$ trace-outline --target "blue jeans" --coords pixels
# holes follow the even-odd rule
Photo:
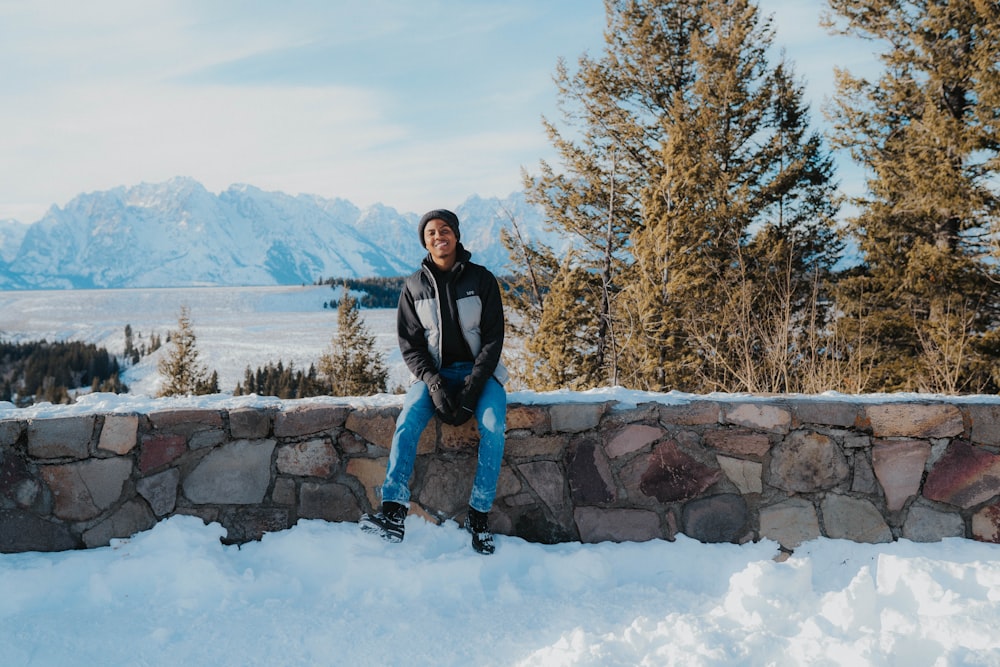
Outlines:
[[[409,481],[412,476],[419,439],[436,411],[425,383],[418,380],[412,384],[407,393],[394,432],[385,479],[382,489],[382,501],[400,503],[408,506],[410,497]],[[475,414],[480,435],[477,469],[469,501],[470,507],[481,512],[489,512],[493,504],[505,445],[506,391],[500,383],[491,377],[484,386],[476,407]],[[465,362],[440,369],[440,376],[450,391],[457,392],[472,369],[472,364]]]

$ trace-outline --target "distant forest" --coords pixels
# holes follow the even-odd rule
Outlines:
[[[350,290],[364,293],[357,299],[359,308],[395,308],[406,279],[403,275],[398,277],[354,278],[330,278],[322,280],[317,284],[328,284],[337,295],[328,302],[324,302],[324,308],[337,308],[340,300],[339,296],[344,285]]]
[[[329,285],[337,296],[328,302],[324,302],[324,308],[337,308],[342,286],[346,284],[350,290],[364,293],[357,300],[360,308],[396,308],[406,279],[404,276],[392,277],[362,278],[330,278],[319,281],[317,284]],[[497,276],[503,290],[520,289],[511,278]]]
[[[120,381],[118,360],[104,348],[80,342],[48,342],[44,340],[22,343],[0,342],[0,400],[11,402],[21,408],[36,402],[46,401],[55,404],[72,402],[69,392],[74,389],[89,386],[92,390],[119,393],[126,393],[129,389]]]

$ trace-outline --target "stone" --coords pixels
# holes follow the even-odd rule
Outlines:
[[[17,509],[0,509],[0,553],[45,552],[63,551],[77,548],[79,544],[70,532],[66,524],[49,521],[23,510]]]
[[[662,423],[680,426],[703,426],[721,423],[722,419],[722,410],[719,404],[713,401],[695,400],[688,403],[678,404],[664,404],[659,407],[659,418]]]
[[[550,406],[549,411],[552,431],[556,433],[576,433],[590,430],[597,427],[608,408],[608,403],[574,403],[557,403]]]
[[[574,505],[590,505],[611,503],[617,498],[614,480],[606,455],[596,440],[588,438],[574,443],[566,467],[566,475]]]
[[[972,515],[971,523],[972,533],[972,538],[979,541],[993,543],[1000,543],[1000,504],[992,504],[982,508]]]
[[[522,492],[523,486],[519,478],[514,473],[508,465],[503,465],[498,477],[497,488],[497,498],[502,498],[514,496]]]
[[[275,437],[282,438],[304,436],[325,433],[344,426],[346,420],[352,410],[347,406],[338,406],[307,404],[299,404],[281,411],[274,417],[273,432]]]
[[[533,405],[509,404],[507,408],[506,421],[506,431],[523,430],[529,430],[536,433],[549,432],[551,425],[548,410],[543,407]]]
[[[362,512],[355,496],[347,486],[339,483],[327,483],[305,482],[301,485],[300,496],[299,517],[309,519],[322,519],[335,522],[357,522],[360,518]]]
[[[152,412],[147,415],[153,429],[157,431],[179,434],[189,437],[195,432],[223,428],[224,424],[222,414],[217,410],[213,410],[197,408],[181,409],[172,409]]]
[[[84,521],[95,518],[114,504],[121,496],[124,483],[130,477],[132,470],[132,461],[126,458],[117,457],[106,459],[93,459],[69,464],[42,466],[41,471],[42,478],[52,493],[54,500],[53,514],[60,519],[75,521]]]
[[[307,477],[319,477],[326,478],[331,476],[339,462],[338,456],[332,443],[325,439],[313,439],[304,442],[278,447],[277,452],[276,466],[279,473]]]
[[[931,438],[954,437],[962,434],[964,429],[964,420],[961,412],[955,405],[941,404],[924,404],[908,402],[906,403],[876,403],[865,406],[865,414],[875,438],[898,437]]]
[[[379,459],[357,458],[349,459],[346,468],[346,472],[358,480],[365,492],[371,508],[378,508],[381,504],[381,489],[384,482],[388,459],[384,457]]]
[[[762,457],[767,454],[771,447],[771,439],[767,435],[742,429],[733,430],[724,428],[719,428],[706,431],[704,435],[704,441],[707,446],[717,450],[738,456],[751,457]]]
[[[474,448],[478,448],[479,438],[479,434],[477,420],[473,417],[463,424],[458,426],[448,425],[441,422],[440,431],[440,442],[442,449],[453,451]]]
[[[718,481],[722,475],[722,471],[702,464],[684,452],[672,441],[667,441],[657,446],[645,460],[647,465],[639,481],[639,491],[647,496],[655,497],[661,503],[685,500],[698,496]]]
[[[152,528],[156,523],[156,519],[148,506],[139,499],[131,499],[105,519],[82,533],[82,538],[86,548],[108,546],[113,538],[127,538],[145,530]]]
[[[15,452],[0,450],[0,499],[6,499],[23,508],[27,508],[33,505],[38,498],[41,489],[41,485],[27,465]],[[0,507],[5,503],[0,502]]]
[[[762,539],[770,539],[776,541],[785,549],[793,549],[805,542],[821,536],[817,513],[812,503],[800,498],[791,498],[777,504],[761,508],[759,512],[759,534]]]
[[[279,532],[292,526],[292,521],[290,511],[284,508],[250,507],[228,508],[221,512],[217,520],[226,529],[227,535],[221,540],[225,544],[239,544],[261,539],[267,533]]]
[[[574,512],[574,518],[582,543],[617,542],[641,542],[664,537],[659,517],[655,512],[639,509],[604,509],[593,507],[579,507]],[[673,539],[673,534],[666,538]]]
[[[24,431],[24,423],[18,420],[4,420],[0,422],[0,447],[4,447],[13,445],[20,439],[21,435]]]
[[[608,457],[617,458],[638,451],[663,438],[667,434],[664,429],[644,424],[629,424],[613,433],[609,438],[605,447]]]
[[[271,496],[272,501],[277,505],[292,506],[296,504],[297,493],[295,480],[285,477],[279,477],[274,484]]]
[[[505,446],[505,456],[513,458],[526,458],[543,457],[556,460],[561,459],[569,441],[569,437],[565,435],[510,434],[506,437]]]
[[[875,495],[879,493],[879,485],[875,477],[875,473],[871,464],[863,453],[857,452],[852,456],[853,466],[853,475],[851,481],[851,492],[869,495]]]
[[[266,409],[248,407],[229,410],[229,425],[231,437],[235,439],[262,439],[268,437],[271,433],[272,414]]]
[[[695,499],[685,504],[682,510],[682,520],[683,532],[690,537],[704,543],[738,543],[747,535],[749,514],[745,500],[737,494],[721,494],[715,496]]]
[[[890,511],[900,511],[908,499],[915,496],[919,493],[925,466],[931,451],[930,444],[924,441],[914,440],[894,440],[892,441],[878,441],[872,451],[872,463],[876,477],[880,483],[884,492],[887,506]]]
[[[788,433],[791,423],[791,413],[789,409],[777,405],[753,402],[754,403],[739,403],[729,406],[725,409],[724,422],[769,432],[783,434]]]
[[[844,449],[865,449],[871,447],[872,443],[871,437],[861,434],[846,434],[840,438]]]
[[[893,541],[892,531],[875,506],[868,500],[829,493],[820,504],[827,536],[836,539],[846,539],[861,543],[884,543]]]
[[[162,518],[172,513],[176,506],[177,495],[180,473],[177,469],[171,468],[154,475],[140,479],[136,484],[136,490],[147,502],[155,515]]]
[[[763,471],[763,465],[759,462],[733,458],[719,455],[717,460],[724,474],[737,488],[741,494],[762,493],[763,489],[762,479]]]
[[[107,415],[104,420],[98,442],[98,449],[112,452],[118,455],[125,455],[134,449],[137,443],[138,421],[138,415]]]
[[[902,528],[902,537],[915,542],[936,542],[948,537],[965,537],[965,524],[962,516],[957,513],[944,512],[920,505],[914,504],[909,510]]]
[[[275,445],[275,440],[239,440],[219,447],[208,453],[182,482],[183,493],[193,504],[260,504],[264,498],[271,481],[271,458]]]
[[[140,473],[144,474],[173,462],[187,451],[186,437],[179,434],[154,434],[143,437],[140,451],[139,464]]]
[[[558,464],[548,461],[538,461],[519,464],[517,468],[527,483],[546,507],[556,516],[561,516],[566,510],[568,506],[566,497],[564,477]]]
[[[366,441],[386,450],[390,450],[399,410],[392,408],[364,408],[351,412],[345,422],[344,427],[348,432],[356,434]],[[431,419],[425,428],[418,443],[417,455],[435,452],[437,441],[437,426],[440,422],[436,419]]]
[[[193,450],[208,448],[221,444],[228,440],[226,432],[222,429],[207,429],[192,433],[188,439],[188,447]]]
[[[454,516],[467,508],[475,474],[477,460],[473,455],[450,460],[432,460],[428,465],[418,492],[413,495],[419,499],[420,504],[431,512],[439,512],[446,516]]]
[[[28,454],[34,458],[45,459],[67,458],[77,460],[85,459],[89,455],[91,439],[94,431],[95,416],[75,416],[30,420],[27,427],[28,443]]]
[[[974,446],[965,441],[955,440],[947,448],[942,456],[931,468],[924,483],[923,496],[931,500],[968,509],[987,501],[1000,493],[1000,456]]]
[[[833,488],[847,480],[850,474],[850,468],[845,457],[832,438],[822,434],[805,431],[793,431],[773,448],[770,466],[770,484],[786,491],[799,492],[810,492]]]
[[[1000,446],[1000,404],[973,404],[966,406],[966,411],[969,417],[970,427],[970,438],[973,443],[992,446]]]
[[[845,427],[854,427],[859,420],[861,414],[859,408],[856,404],[845,401],[827,400],[803,400],[794,403],[793,414],[798,424],[810,424]]]

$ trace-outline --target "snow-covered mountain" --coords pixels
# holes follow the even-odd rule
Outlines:
[[[326,278],[395,276],[410,273],[423,255],[416,228],[420,213],[402,213],[381,204],[362,209],[345,200],[263,191],[250,185],[235,185],[215,196],[190,178],[175,178],[170,181],[78,195],[63,208],[54,206],[39,221],[25,226],[15,222],[0,225],[0,289],[103,288],[303,284]],[[502,274],[509,258],[500,241],[500,229],[513,217],[529,237],[554,242],[543,229],[541,212],[525,202],[523,194],[516,193],[503,200],[472,197],[455,209],[461,221],[462,241],[477,261]]]

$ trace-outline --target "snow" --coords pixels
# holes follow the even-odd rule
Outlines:
[[[1000,546],[957,538],[924,545],[907,541],[874,545],[822,538],[804,543],[783,563],[776,543],[702,544],[680,535],[672,542],[540,545],[498,535],[496,554],[484,557],[472,551],[468,536],[453,521],[438,527],[411,515],[402,544],[387,544],[351,525],[309,520],[241,546],[222,545],[223,527],[179,515],[163,521],[150,530],[99,549],[56,553],[0,554],[0,662],[4,665],[458,665],[928,665],[1000,665]],[[326,288],[229,288],[218,290],[136,290],[0,293],[0,336],[22,339],[61,335],[121,348],[123,326],[162,333],[175,324],[179,304],[188,303],[205,361],[225,375],[281,358],[303,363],[327,344],[336,324],[335,312],[315,309],[328,296]],[[0,403],[0,418],[22,418],[91,412],[144,412],[167,407],[270,405],[282,402],[272,397],[223,395],[155,400],[142,393],[123,396],[102,393],[85,396],[73,406],[40,405],[22,409]],[[696,397],[677,393],[653,395],[616,388],[582,392],[513,393],[512,402],[619,401],[625,406],[651,400],[682,402]],[[926,400],[920,395],[853,397],[829,394],[823,400]],[[383,404],[401,401],[397,395],[364,398],[304,400]],[[133,387],[154,387],[147,367],[130,369]],[[384,326],[391,312],[367,311],[366,321]],[[394,337],[380,330],[376,335],[387,350]]]
[[[222,527],[179,515],[129,539],[88,551],[0,555],[0,638],[4,665],[358,665],[381,664],[432,665],[1000,665],[1000,566],[998,546],[954,538],[934,544],[867,545],[824,539],[804,543],[786,562],[776,562],[776,543],[707,545],[680,536],[673,542],[539,545],[500,535],[492,557],[473,553],[467,534],[452,522],[438,527],[411,515],[402,544],[388,544],[350,524],[310,520],[240,547],[221,544]]]

